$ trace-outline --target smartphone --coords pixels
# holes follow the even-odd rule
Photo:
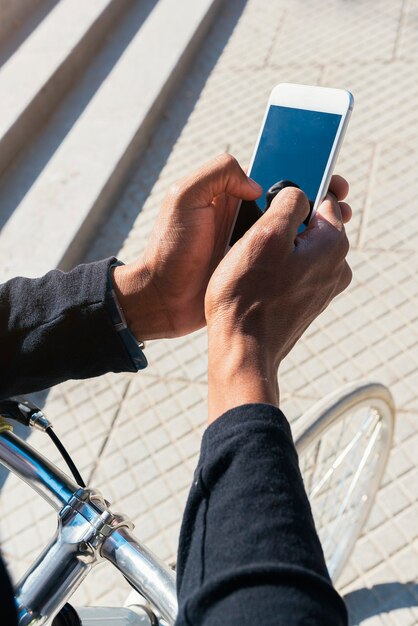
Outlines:
[[[256,201],[241,201],[229,241],[229,248],[242,236],[269,207],[273,199],[283,187],[292,186],[301,188],[307,195],[311,209],[309,215],[299,230],[301,233],[312,218],[327,192],[332,174],[353,107],[354,101],[352,94],[346,90],[284,83],[278,85],[272,90],[254,152],[250,164],[248,175],[261,185],[264,194]]]

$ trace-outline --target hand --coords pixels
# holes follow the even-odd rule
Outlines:
[[[313,320],[322,312],[333,298],[347,287],[351,280],[351,271],[345,259],[349,247],[343,224],[351,218],[351,207],[342,201],[348,193],[348,183],[340,177],[333,176],[329,193],[306,230],[298,236],[297,229],[309,213],[309,203],[304,193],[297,188],[286,188],[277,195],[270,208],[234,246],[218,266],[209,283],[205,303],[209,342],[209,420],[211,421],[230,408],[249,402],[263,402],[278,404],[277,370],[280,363]]]
[[[204,298],[209,279],[224,255],[239,199],[254,200],[261,195],[263,189],[256,183],[249,179],[232,156],[225,154],[216,158],[173,186],[164,202],[143,258],[132,264],[115,268],[113,278],[117,295],[130,328],[139,340],[181,336],[203,327],[206,323],[204,312]]]

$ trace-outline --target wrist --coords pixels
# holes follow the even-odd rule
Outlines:
[[[247,337],[235,334],[212,337],[209,332],[209,347],[208,386],[209,424],[215,420],[228,410],[244,404],[255,403],[264,403],[279,406],[279,392],[277,376],[277,364],[271,361],[258,343],[251,337]]]
[[[160,301],[155,292],[150,273],[145,265],[138,263],[121,265],[114,268],[112,274],[112,281],[115,293],[129,328],[138,341],[145,341],[166,336],[167,328],[166,318],[163,314]]]

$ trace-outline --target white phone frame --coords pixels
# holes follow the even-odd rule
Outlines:
[[[326,195],[334,168],[348,124],[354,104],[353,95],[347,90],[325,87],[286,83],[282,83],[274,87],[270,95],[258,136],[248,169],[248,175],[250,176],[269,110],[271,105],[307,110],[339,114],[341,118],[329,156],[311,214],[310,221],[315,214],[318,207]],[[237,211],[228,241],[228,249],[230,249],[229,242],[233,232],[240,208],[241,201],[238,206]]]

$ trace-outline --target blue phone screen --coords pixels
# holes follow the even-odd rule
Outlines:
[[[248,174],[263,187],[263,195],[255,202],[242,202],[230,243],[232,246],[268,208],[278,189],[277,183],[290,182],[300,187],[307,195],[312,208],[316,198],[341,119],[341,115],[274,105],[270,105],[252,168]]]

